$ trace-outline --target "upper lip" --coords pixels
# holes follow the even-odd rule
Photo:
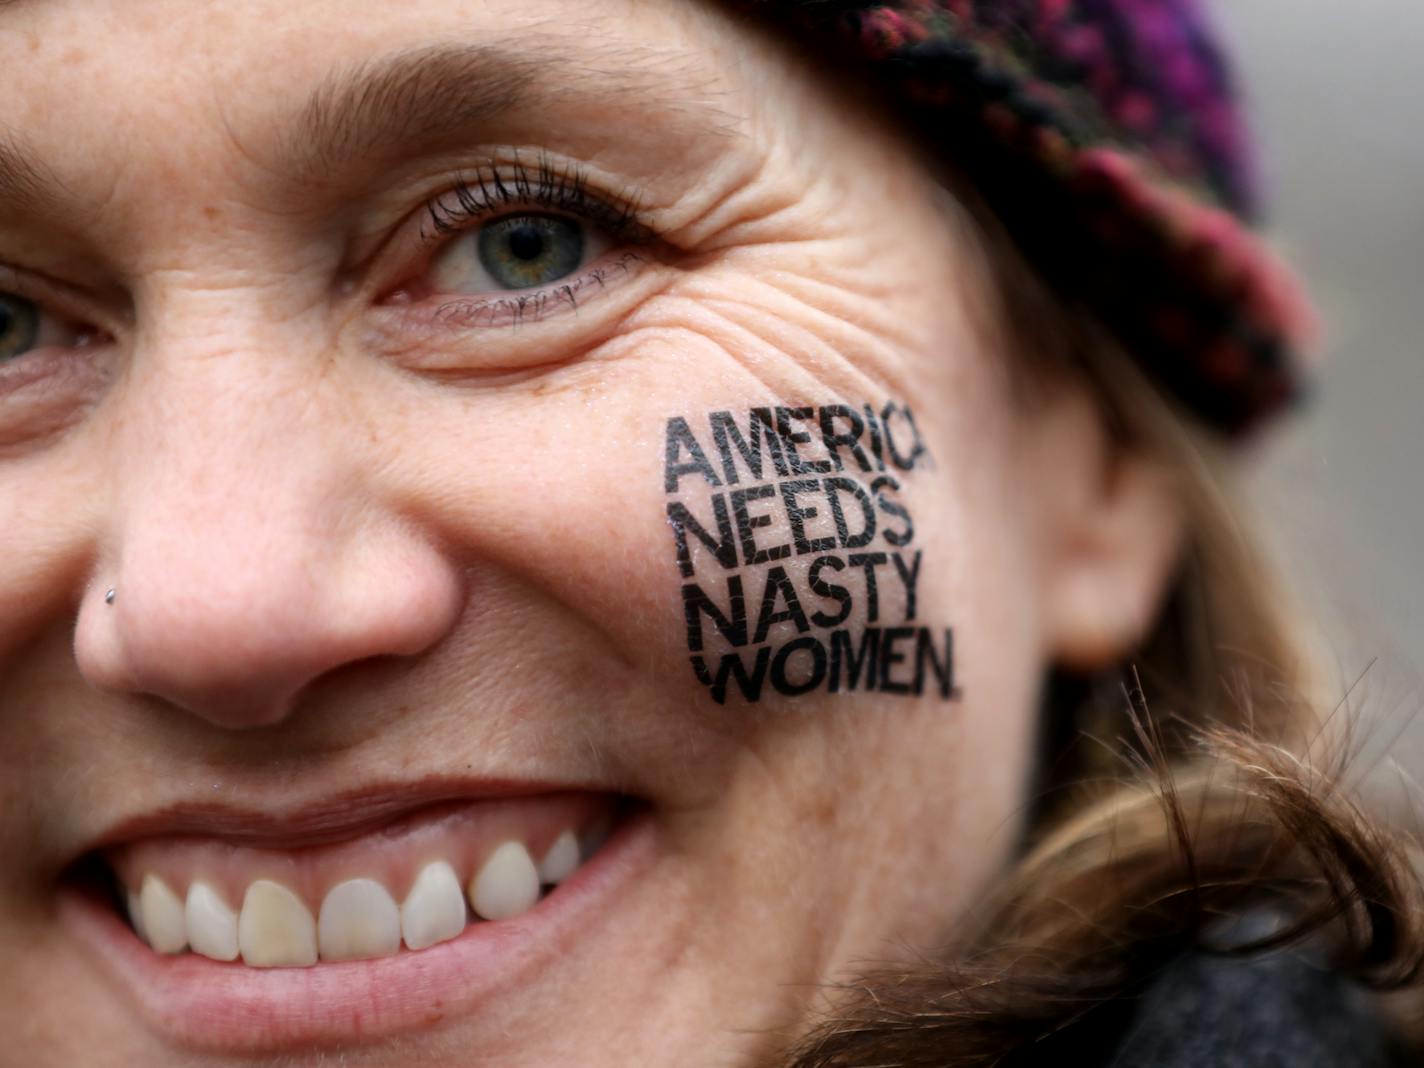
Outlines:
[[[380,828],[409,815],[440,804],[573,791],[612,793],[610,789],[582,784],[504,780],[463,781],[443,778],[408,782],[364,785],[315,799],[285,804],[279,801],[249,806],[209,800],[182,802],[125,817],[106,827],[83,847],[82,856],[124,843],[152,836],[187,835],[218,838],[239,845],[270,848],[294,848],[343,841]]]

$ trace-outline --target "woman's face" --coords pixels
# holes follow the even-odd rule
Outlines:
[[[1019,409],[988,331],[984,274],[946,196],[873,120],[721,9],[684,0],[329,3],[19,0],[0,6],[0,960],[0,1021],[15,1064],[188,1064],[344,1050],[342,1064],[747,1064],[805,1026],[839,978],[937,941],[1016,844],[1039,678],[1095,592],[1063,514],[1093,514],[1099,458],[1085,405]]]

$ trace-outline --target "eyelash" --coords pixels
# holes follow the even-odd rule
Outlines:
[[[0,292],[35,304],[41,313],[60,323],[63,330],[76,334],[79,342],[70,348],[86,348],[109,339],[111,335],[72,296],[64,292],[64,287],[37,282],[27,279],[12,267],[0,263]]]
[[[588,287],[602,289],[617,275],[629,273],[646,258],[636,249],[658,240],[658,234],[640,219],[639,198],[591,193],[583,168],[541,155],[533,166],[516,156],[507,163],[491,162],[477,166],[469,177],[458,176],[447,191],[427,203],[419,242],[432,253],[446,242],[500,216],[535,208],[561,212],[601,228],[622,248],[614,258],[587,266],[581,273],[546,287],[511,291],[501,296],[445,297],[432,314],[437,322],[458,328],[507,321],[514,324],[539,319],[562,304],[577,306],[579,294]],[[0,264],[0,290],[40,302],[48,313],[70,321],[69,309],[21,282],[19,274]],[[85,329],[86,343],[107,336],[100,327]]]
[[[620,240],[645,241],[654,236],[638,219],[638,202],[636,198],[596,196],[588,191],[585,171],[574,164],[555,162],[543,155],[533,169],[516,157],[505,169],[506,178],[494,163],[477,167],[473,182],[460,175],[449,192],[427,204],[426,214],[433,233],[421,232],[430,244],[463,230],[505,208],[538,206],[559,211],[596,223]]]
[[[588,266],[582,273],[544,287],[507,291],[504,295],[446,296],[433,313],[434,321],[451,328],[520,324],[541,319],[550,311],[564,305],[578,307],[580,293],[589,288],[603,289],[616,275],[628,273],[646,258],[636,249],[656,241],[658,234],[639,218],[639,199],[590,192],[584,170],[573,164],[557,162],[542,154],[533,166],[516,157],[507,164],[488,163],[476,168],[472,177],[459,176],[448,190],[427,204],[420,232],[421,244],[433,253],[445,243],[481,225],[530,209],[549,209],[601,228],[623,251],[611,261]]]

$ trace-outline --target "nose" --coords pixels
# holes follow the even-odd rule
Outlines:
[[[312,683],[347,665],[377,657],[410,657],[430,648],[452,627],[462,602],[462,574],[402,502],[411,500],[389,478],[390,459],[372,456],[373,429],[354,414],[360,407],[324,396],[320,385],[254,389],[249,379],[235,389],[218,374],[202,374],[149,393],[141,417],[131,412],[111,451],[118,491],[110,511],[112,521],[77,622],[76,655],[82,675],[100,689],[146,695],[226,729],[272,726],[290,715]]]

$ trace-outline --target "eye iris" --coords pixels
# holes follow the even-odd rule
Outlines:
[[[584,236],[578,222],[557,216],[525,215],[500,220],[481,228],[476,241],[481,265],[495,282],[508,289],[523,289],[548,284],[570,274],[581,265],[584,254]]]
[[[0,294],[0,361],[20,355],[33,346],[38,336],[39,320],[38,308],[31,302],[16,296]]]

